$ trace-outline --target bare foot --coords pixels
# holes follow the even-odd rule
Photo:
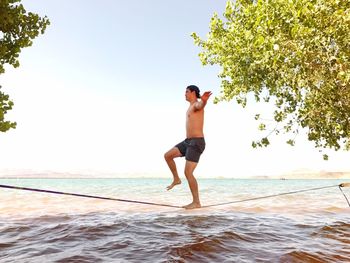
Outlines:
[[[166,188],[167,190],[171,190],[175,185],[181,184],[181,180],[174,180],[171,185],[167,186]]]
[[[201,204],[196,202],[192,202],[192,203],[185,206],[183,206],[183,208],[188,209],[190,209],[201,208]]]

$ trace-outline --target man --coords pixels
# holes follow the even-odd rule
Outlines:
[[[193,197],[193,202],[183,207],[189,209],[200,208],[201,204],[199,198],[198,185],[193,173],[198,163],[200,156],[205,148],[205,143],[203,131],[204,117],[204,108],[206,105],[208,100],[212,93],[209,91],[205,92],[201,97],[199,87],[191,85],[186,88],[185,98],[190,104],[186,114],[186,139],[165,153],[164,157],[173,175],[173,182],[166,189],[169,190],[181,183],[174,160],[174,158],[185,156],[186,162],[184,171]]]

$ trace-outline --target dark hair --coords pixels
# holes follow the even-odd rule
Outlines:
[[[191,85],[186,88],[192,92],[195,91],[197,99],[198,98],[200,98],[200,91],[198,87],[194,85]]]

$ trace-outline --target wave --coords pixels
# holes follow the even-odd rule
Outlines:
[[[342,262],[346,263],[350,261],[350,257],[347,255],[341,255],[333,253],[330,254],[321,252],[315,253],[306,252],[302,251],[294,251],[287,253],[280,258],[279,262],[302,262],[319,263],[323,263],[327,262],[331,263],[336,262]]]
[[[343,215],[315,214],[292,218],[277,214],[266,214],[231,212],[213,214],[199,213],[177,213],[131,214],[109,213],[70,214],[54,216],[44,216],[11,221],[0,219],[0,247],[1,251],[0,262],[138,262],[143,261],[156,262],[219,262],[224,261],[241,262],[350,262],[350,232],[349,215]]]

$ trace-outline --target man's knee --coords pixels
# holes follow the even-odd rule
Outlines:
[[[169,159],[169,154],[167,151],[164,155],[164,158],[167,162]]]
[[[173,160],[174,158],[173,153],[172,155],[170,151],[166,152],[164,155],[164,159],[167,161]]]
[[[170,150],[164,154],[164,158],[166,161],[170,161],[174,159],[174,158],[181,157],[182,155],[178,149],[179,148],[174,148]]]
[[[185,167],[184,173],[187,179],[188,178],[193,177],[193,170],[191,169],[186,169]]]
[[[193,173],[197,165],[197,163],[195,162],[190,161],[186,161],[185,170],[184,168],[184,173],[187,179],[188,178],[193,177]]]

